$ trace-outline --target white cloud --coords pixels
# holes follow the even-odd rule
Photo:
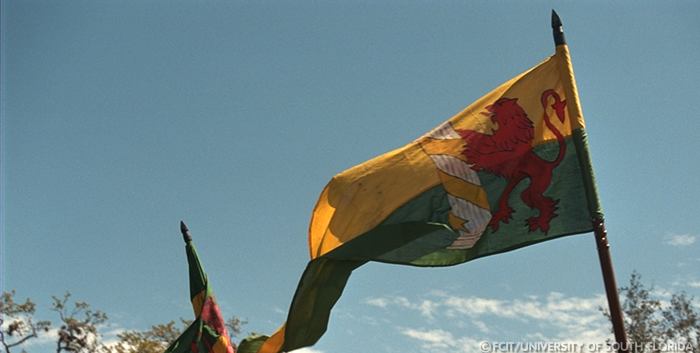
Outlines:
[[[409,337],[422,341],[427,345],[439,348],[446,348],[449,346],[453,345],[454,339],[451,333],[440,329],[426,330],[408,329],[404,329],[401,333]]]
[[[418,329],[404,328],[400,332],[406,336],[417,340],[421,342],[421,348],[427,351],[441,353],[446,351],[455,352],[474,352],[479,350],[479,340],[469,337],[464,337],[456,338],[449,332],[444,330],[438,329],[427,330],[423,329]]]
[[[661,300],[662,303],[669,300],[673,296],[673,292],[670,290],[663,288],[657,288],[655,287],[650,290],[652,296],[657,298],[657,299]]]
[[[385,298],[369,298],[365,300],[366,304],[382,308],[386,308],[389,304],[389,301]]]
[[[371,298],[365,299],[364,303],[373,306],[379,307],[385,309],[391,305],[397,306],[399,307],[418,311],[423,316],[429,319],[434,319],[434,314],[440,306],[440,304],[434,301],[428,300],[423,300],[418,303],[413,303],[405,297],[399,296],[395,296],[393,297],[387,297]]]
[[[37,336],[26,341],[17,348],[31,348],[32,351],[54,351],[59,337],[59,327],[51,327],[46,331],[38,331]],[[115,324],[102,324],[97,326],[99,337],[92,335],[87,336],[90,343],[95,342],[96,339],[100,338],[100,343],[106,346],[111,347],[115,346],[119,341],[117,335],[127,330]],[[15,320],[27,320],[27,316],[23,315],[6,317],[0,329],[6,330],[8,325]],[[61,323],[57,323],[53,326],[59,326]],[[14,340],[10,340],[9,343],[14,343]]]
[[[430,318],[434,318],[434,314],[439,307],[439,304],[429,300],[424,300],[418,305],[418,309],[423,316]]]
[[[448,308],[447,316],[454,316],[454,311],[471,316],[490,315],[488,314],[504,317],[513,317],[514,313],[510,310],[504,307],[504,302],[500,300],[486,298],[472,297],[462,297],[448,296],[444,301],[445,306]]]
[[[697,237],[693,235],[687,234],[670,234],[665,236],[665,243],[669,245],[679,247],[688,246],[694,244],[697,239]]]
[[[303,348],[291,351],[290,353],[323,353],[323,351],[307,347]]]
[[[407,298],[398,296],[400,297],[395,297],[394,300],[395,303],[404,307],[411,308],[412,306],[410,302]]]
[[[119,341],[118,335],[127,331],[123,328],[118,326],[112,326],[108,329],[105,327],[100,328],[102,339],[103,344],[109,347],[114,347]]]
[[[525,339],[533,341],[596,343],[602,343],[611,337],[609,330],[610,325],[598,308],[605,306],[605,297],[601,294],[587,297],[569,296],[555,291],[543,296],[524,296],[513,299],[501,299],[472,296],[459,296],[442,293],[435,298],[411,300],[404,297],[383,297],[379,300],[366,301],[368,304],[378,306],[381,302],[382,308],[389,309],[393,307],[418,311],[421,316],[430,318],[439,326],[431,328],[414,328],[398,327],[399,333],[421,342],[422,349],[429,352],[436,351],[472,352],[478,350],[480,341],[490,339],[498,341],[519,333]],[[471,325],[469,336],[460,336],[458,332],[465,332],[466,326],[457,324],[463,320],[456,320],[466,318]]]
[[[41,330],[37,332],[37,336],[29,339],[22,344],[22,347],[28,347],[47,346],[55,343],[58,338],[58,329],[54,328],[50,328],[46,331]],[[6,331],[9,325],[16,321],[22,321],[24,329],[22,333],[27,335],[31,333],[31,331],[28,326],[31,317],[26,315],[15,315],[11,316],[5,316],[1,327],[0,328],[2,331]],[[20,338],[12,337],[6,337],[8,345],[13,343],[25,336],[21,334]]]
[[[473,320],[475,321],[472,321],[472,324],[477,327],[477,328],[480,332],[485,333],[487,334],[491,332],[491,331],[487,325],[482,321],[477,320]]]
[[[700,288],[700,281],[689,281],[687,284],[689,287],[694,288]]]
[[[59,328],[50,328],[48,331],[39,333],[38,337],[29,340],[22,345],[25,347],[31,347],[35,349],[50,348],[55,346],[59,336]],[[106,325],[99,325],[97,328],[100,336],[99,338],[101,343],[106,346],[111,347],[115,346],[119,341],[117,335],[125,331],[124,329],[113,325],[110,326]],[[98,338],[90,334],[88,338],[91,342]]]
[[[603,341],[609,336],[605,330],[601,331],[598,327],[606,327],[604,319],[597,308],[605,304],[604,297],[600,295],[587,298],[575,297],[568,297],[560,293],[552,292],[544,300],[532,296],[511,300],[501,300],[489,298],[451,296],[446,298],[444,304],[447,308],[447,316],[456,316],[454,312],[466,315],[475,319],[492,317],[515,320],[549,328],[556,333],[554,338],[561,340],[572,340],[580,337],[585,338],[587,343],[593,338]],[[474,325],[480,326],[473,321]]]

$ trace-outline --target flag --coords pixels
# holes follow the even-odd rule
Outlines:
[[[165,353],[235,353],[235,349],[232,347],[223,317],[217,304],[206,275],[201,265],[187,228],[182,222],[181,227],[186,244],[186,251],[189,268],[190,297],[194,313],[195,319],[181,335],[166,349]]]
[[[593,216],[603,216],[596,202],[586,194],[591,192],[592,176],[588,163],[585,127],[567,47],[559,44],[554,55],[488,93],[451,118],[407,145],[351,168],[335,176],[323,190],[313,211],[309,231],[310,260],[302,276],[292,302],[286,322],[272,337],[256,337],[242,343],[241,352],[276,353],[314,345],[326,330],[331,309],[340,296],[352,271],[368,261],[421,266],[449,266],[567,235],[591,232]]]

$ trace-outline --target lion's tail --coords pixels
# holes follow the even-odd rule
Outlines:
[[[566,144],[563,136],[556,126],[553,125],[547,112],[549,98],[554,97],[554,102],[551,106],[555,111],[560,122],[564,122],[565,117],[564,112],[566,101],[561,99],[557,92],[552,89],[548,89],[542,93],[541,100],[543,108],[543,119],[547,127],[555,136],[558,142],[559,146],[558,154],[555,160],[550,162],[556,166],[560,164],[566,153]]]

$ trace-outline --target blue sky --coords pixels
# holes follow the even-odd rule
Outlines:
[[[68,291],[110,314],[110,330],[139,329],[189,315],[186,262],[178,221],[187,221],[224,313],[248,318],[247,330],[268,333],[281,324],[308,256],[306,237],[310,213],[323,186],[334,174],[415,139],[507,79],[531,67],[554,52],[549,21],[551,7],[561,14],[572,55],[618,279],[621,285],[635,269],[663,295],[679,289],[700,296],[698,151],[700,144],[696,102],[700,101],[700,27],[698,2],[593,2],[329,1],[198,2],[190,1],[2,1],[2,208],[2,286],[40,303],[40,313],[46,316],[50,296]],[[331,318],[329,331],[310,352],[472,352],[480,340],[600,340],[609,328],[596,308],[603,304],[603,287],[592,234],[564,238],[449,268],[428,269],[372,263],[355,271]],[[51,347],[36,344],[31,351],[50,351]]]

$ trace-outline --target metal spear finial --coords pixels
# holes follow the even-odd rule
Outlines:
[[[189,230],[185,223],[182,220],[180,223],[180,229],[183,236],[183,239],[186,243],[191,242],[192,238],[190,234]]]
[[[564,36],[563,27],[562,23],[560,18],[554,9],[552,9],[551,19],[551,23],[553,34],[554,41],[556,46],[566,44],[566,41]]]

